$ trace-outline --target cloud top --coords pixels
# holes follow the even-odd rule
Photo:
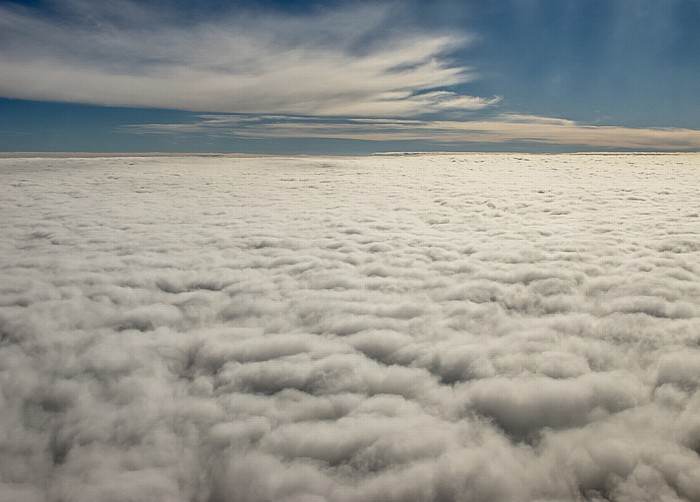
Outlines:
[[[0,159],[0,270],[0,500],[239,502],[289,501],[506,502],[537,501],[696,501],[700,492],[700,236],[698,155],[476,155],[354,158],[229,158],[191,157]]]

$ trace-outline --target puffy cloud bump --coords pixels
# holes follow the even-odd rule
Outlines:
[[[0,247],[0,496],[2,500],[99,501],[510,501],[537,500],[700,501],[700,230],[697,155],[441,156],[337,159],[149,157],[1,159]]]

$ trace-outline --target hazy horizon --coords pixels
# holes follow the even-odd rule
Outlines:
[[[291,153],[282,152],[272,153],[222,152],[215,151],[161,152],[153,151],[149,152],[87,151],[14,151],[0,152],[0,158],[71,158],[94,158],[102,156],[113,157],[213,157],[236,158],[268,158],[272,157],[309,158],[335,158],[387,157],[437,156],[502,155],[500,156],[519,155],[542,156],[588,155],[633,156],[669,156],[680,155],[685,156],[700,155],[700,152],[678,150],[680,151],[580,151],[553,152],[501,151],[478,151],[382,151],[366,153],[346,154],[325,154]]]

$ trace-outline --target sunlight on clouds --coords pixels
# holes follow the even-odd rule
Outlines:
[[[427,502],[617,501],[622,502],[697,501],[700,479],[700,185],[697,155],[469,155],[355,158],[264,158],[148,157],[0,159],[0,269],[0,500],[232,502],[246,501]]]
[[[168,108],[197,111],[358,116],[407,116],[446,110],[477,110],[495,103],[500,99],[465,96],[435,89],[468,81],[475,77],[470,69],[449,64],[444,56],[469,42],[468,35],[434,34],[410,30],[377,34],[379,25],[390,16],[401,15],[385,6],[354,6],[339,10],[320,10],[312,14],[282,17],[264,13],[231,16],[180,27],[159,12],[121,1],[124,11],[120,13],[102,3],[64,2],[58,3],[73,22],[31,16],[33,11],[0,7],[0,27],[5,32],[0,45],[0,95],[13,98],[77,102],[101,105]]]

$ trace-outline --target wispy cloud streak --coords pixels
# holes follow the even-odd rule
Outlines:
[[[470,41],[465,34],[435,33],[409,29],[401,31],[380,29],[382,24],[401,13],[382,5],[356,6],[284,17],[269,13],[235,13],[219,19],[193,22],[184,26],[164,13],[130,2],[119,2],[119,9],[100,2],[56,1],[57,17],[41,17],[31,10],[0,6],[0,95],[12,98],[74,102],[107,105],[241,113],[277,113],[331,116],[407,116],[451,110],[478,110],[497,102],[499,98],[481,98],[440,90],[475,78],[472,69],[451,64],[447,55]]]
[[[168,124],[143,124],[126,126],[125,130],[142,134],[146,133],[168,134],[203,133],[235,136],[249,139],[318,138],[381,141],[428,141],[448,144],[471,143],[502,143],[517,142],[609,148],[680,150],[700,149],[700,130],[673,128],[634,128],[618,126],[596,126],[565,119],[513,114],[502,114],[493,118],[476,120],[363,119],[332,120],[308,117],[214,115],[204,115],[190,123]]]

